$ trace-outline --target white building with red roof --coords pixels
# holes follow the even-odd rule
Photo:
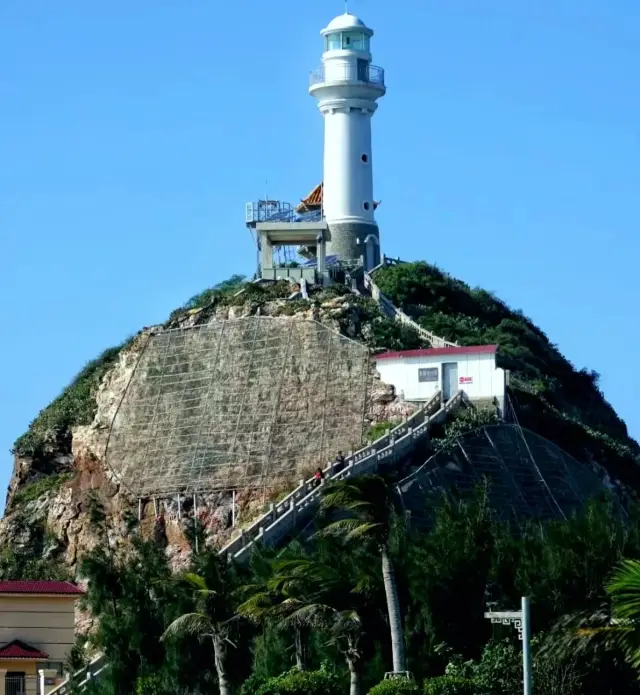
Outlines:
[[[14,581],[0,581],[0,695],[45,695],[63,680],[64,663],[75,641],[75,602],[84,592],[75,585],[65,581],[45,581],[18,580]]]
[[[377,368],[383,382],[394,385],[396,393],[408,401],[417,402],[428,401],[440,390],[445,401],[455,395],[458,390],[463,390],[471,401],[495,403],[504,414],[504,407],[507,376],[505,370],[496,365],[497,344],[476,346],[434,348],[382,353],[375,356]]]

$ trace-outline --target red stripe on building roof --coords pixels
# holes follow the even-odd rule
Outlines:
[[[6,581],[0,581],[0,594],[35,594],[58,595],[81,595],[85,593],[78,587],[70,582],[63,581],[33,580],[8,580]]]
[[[375,356],[375,360],[390,359],[398,359],[418,357],[433,357],[451,355],[495,354],[498,348],[498,345],[481,345],[479,346],[470,346],[435,348],[418,349],[383,353]]]
[[[48,659],[49,655],[19,640],[14,640],[14,641],[0,648],[0,659]]]

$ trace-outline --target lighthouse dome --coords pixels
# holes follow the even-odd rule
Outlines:
[[[321,31],[322,36],[330,33],[354,30],[358,30],[370,36],[374,33],[372,30],[368,28],[362,20],[353,14],[345,13],[336,17],[328,24],[326,28]]]
[[[332,31],[353,28],[358,28],[365,27],[364,22],[356,16],[348,13],[345,13],[338,16],[331,21],[325,29]]]

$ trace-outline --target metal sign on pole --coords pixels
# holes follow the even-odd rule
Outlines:
[[[519,638],[522,642],[523,668],[523,691],[524,695],[532,695],[532,666],[530,644],[531,637],[530,620],[530,601],[528,597],[522,597],[520,611],[497,612],[485,612],[484,617],[491,620],[495,624],[502,624],[506,625],[513,624],[517,631]]]

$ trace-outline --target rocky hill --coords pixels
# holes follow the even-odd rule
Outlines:
[[[137,510],[137,503],[118,482],[105,464],[103,458],[110,424],[148,336],[172,328],[193,326],[222,319],[250,316],[292,316],[300,320],[314,319],[343,334],[364,342],[374,349],[386,347],[405,348],[423,346],[422,340],[414,330],[402,326],[383,316],[372,300],[353,295],[346,287],[336,285],[327,290],[315,289],[308,299],[288,299],[292,293],[291,285],[286,283],[264,286],[244,282],[236,277],[191,299],[185,306],[173,312],[165,324],[146,328],[120,346],[108,350],[87,365],[59,397],[40,413],[14,445],[15,464],[8,490],[5,517],[0,523],[0,573],[6,575],[57,576],[74,573],[80,556],[98,541],[90,522],[90,495],[96,492],[107,512],[115,544],[127,537],[128,517]],[[383,422],[399,422],[412,412],[412,407],[396,398],[392,387],[383,384],[372,375],[368,401],[368,427]],[[231,494],[220,493],[203,496],[201,517],[207,541],[216,544],[224,542],[230,533]],[[178,567],[189,555],[188,529],[178,518],[177,509],[170,508],[163,529],[169,553]],[[241,521],[257,515],[271,495],[280,495],[289,484],[298,482],[299,474],[292,481],[281,480],[279,488],[264,493],[248,490],[238,492],[237,499]],[[143,507],[143,529],[150,534],[155,529],[156,515],[152,502]]]
[[[0,575],[46,577],[74,574],[80,555],[98,541],[90,523],[90,496],[97,494],[106,508],[114,544],[125,543],[127,523],[137,504],[115,480],[102,460],[110,422],[149,332],[248,315],[293,316],[302,320],[312,318],[376,349],[407,349],[424,346],[418,332],[383,316],[373,300],[351,294],[346,287],[316,288],[307,299],[289,299],[292,287],[286,283],[264,286],[245,282],[237,276],[197,296],[172,313],[165,325],[144,328],[140,333],[89,363],[55,401],[40,413],[14,445],[15,466],[8,491],[6,515],[0,523]],[[578,458],[603,465],[614,479],[640,490],[638,444],[628,436],[627,428],[599,391],[596,373],[575,369],[534,323],[484,290],[474,289],[424,263],[396,265],[376,271],[376,282],[385,294],[428,330],[462,344],[498,343],[503,366],[511,370],[511,400],[522,424],[547,437]],[[392,388],[377,381],[370,390],[367,425],[404,419],[411,407],[395,398]],[[220,543],[229,536],[230,496],[221,493],[208,496],[203,522],[208,543]],[[179,566],[190,552],[186,530],[176,517],[168,519],[162,529],[170,555]],[[246,490],[237,497],[242,519],[255,515],[264,503],[264,497]],[[157,530],[153,504],[143,508],[143,527],[149,534]]]

